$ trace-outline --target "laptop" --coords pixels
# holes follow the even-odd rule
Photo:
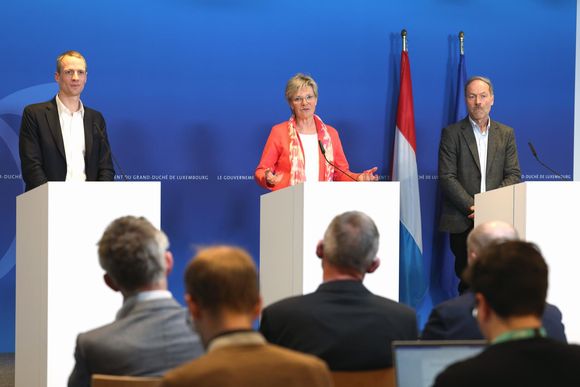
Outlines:
[[[397,387],[431,387],[434,383],[437,375],[450,365],[457,362],[477,355],[486,347],[487,343],[485,340],[447,340],[443,341],[429,340],[423,341],[392,341],[393,357]]]

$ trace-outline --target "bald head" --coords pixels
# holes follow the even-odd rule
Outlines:
[[[499,221],[491,221],[480,224],[471,231],[467,238],[468,260],[469,265],[481,254],[482,250],[493,244],[499,243],[507,241],[519,240],[519,235],[513,226],[505,222]]]

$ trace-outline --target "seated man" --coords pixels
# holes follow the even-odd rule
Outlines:
[[[91,383],[91,374],[102,374],[144,376],[160,376],[166,371],[194,358],[204,353],[199,338],[188,325],[186,310],[177,303],[167,289],[167,277],[173,266],[172,254],[167,250],[169,243],[165,234],[143,218],[128,216],[117,219],[108,226],[98,244],[99,261],[105,272],[104,278],[107,285],[113,289],[122,293],[124,301],[114,322],[78,336],[75,354],[76,363],[68,382],[68,387],[89,387]]]
[[[490,341],[490,346],[477,356],[452,365],[438,375],[434,387],[525,386],[580,386],[580,375],[577,368],[580,363],[580,346],[566,344],[547,338],[541,319],[544,310],[548,284],[548,268],[541,254],[535,245],[526,242],[509,241],[498,245],[493,245],[486,249],[468,269],[466,278],[475,296],[475,307],[474,312],[483,335]]]
[[[260,330],[269,342],[317,356],[326,361],[331,370],[367,370],[392,367],[391,340],[416,340],[418,335],[416,314],[411,308],[388,299],[372,294],[362,283],[365,274],[374,272],[380,264],[376,255],[378,250],[379,234],[373,220],[364,213],[354,211],[342,214],[334,218],[325,232],[324,238],[317,247],[317,254],[322,260],[323,282],[314,293],[289,298],[270,305],[263,311]]]
[[[474,293],[468,290],[461,295],[437,305],[432,311],[424,328],[421,338],[427,340],[458,340],[483,339],[482,334],[472,313],[475,300]],[[519,239],[516,230],[508,223],[497,221],[481,223],[468,234],[467,244],[468,266],[472,264],[480,254],[482,250],[492,244],[504,241]],[[555,306],[547,303],[542,318],[542,323],[549,337],[563,342],[567,342],[560,310]]]
[[[204,356],[167,373],[163,380],[162,387],[203,387],[207,386],[234,387],[268,387],[273,386],[296,387],[308,386],[315,387],[328,387],[332,385],[330,373],[326,365],[317,358],[268,344],[261,334],[252,330],[252,323],[260,315],[261,305],[256,268],[251,258],[245,251],[238,248],[223,246],[201,250],[189,264],[185,273],[186,301],[207,352]]]

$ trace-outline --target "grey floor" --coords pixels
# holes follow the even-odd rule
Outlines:
[[[0,387],[14,387],[14,353],[0,353]]]

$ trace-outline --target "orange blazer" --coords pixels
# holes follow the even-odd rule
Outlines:
[[[273,126],[263,151],[261,159],[255,171],[255,179],[258,184],[263,187],[270,190],[278,190],[286,187],[290,185],[290,173],[291,167],[290,162],[289,151],[290,139],[288,133],[288,121]],[[331,138],[333,149],[333,164],[347,173],[355,179],[359,177],[359,173],[354,173],[349,170],[349,165],[343,150],[341,142],[337,131],[332,126],[326,125],[327,130]],[[268,185],[265,176],[265,170],[270,169],[274,174],[282,173],[284,174],[281,182],[274,186]],[[319,149],[319,181],[324,181],[324,173],[326,160]],[[335,181],[353,181],[335,168],[333,179]],[[320,141],[321,139],[320,130],[318,134]]]

